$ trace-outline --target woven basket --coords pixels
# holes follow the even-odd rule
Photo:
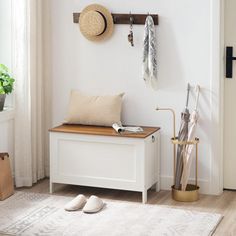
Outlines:
[[[13,194],[14,192],[14,187],[12,175],[10,165],[9,155],[6,153],[0,153],[0,200],[3,200],[7,198]]]

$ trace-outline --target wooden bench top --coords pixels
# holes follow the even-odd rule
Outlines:
[[[159,127],[142,127],[144,131],[144,132],[135,133],[125,132],[120,134],[115,131],[112,127],[89,126],[84,125],[61,125],[50,129],[49,131],[52,132],[72,133],[78,134],[97,135],[110,136],[121,137],[140,138],[145,138],[151,135],[160,129]]]

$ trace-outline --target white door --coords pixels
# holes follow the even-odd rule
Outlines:
[[[224,83],[224,189],[236,189],[236,61],[233,61],[233,72],[232,79],[228,78],[225,78]],[[233,46],[233,56],[236,56],[236,0],[225,0],[225,46]]]

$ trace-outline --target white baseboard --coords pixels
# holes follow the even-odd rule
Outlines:
[[[198,182],[199,188],[200,186],[199,192],[202,194],[213,194],[210,191],[211,188],[210,187],[209,181],[203,179],[199,179]],[[161,190],[171,190],[171,186],[173,185],[173,177],[171,176],[161,176]],[[191,178],[189,182],[194,184],[195,182],[195,180]]]

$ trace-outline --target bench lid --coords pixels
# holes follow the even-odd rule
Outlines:
[[[84,125],[65,125],[65,124],[50,129],[49,131],[52,132],[72,133],[80,134],[95,135],[111,136],[118,137],[140,138],[145,138],[151,135],[160,129],[159,127],[146,127],[142,126],[144,132],[134,133],[129,132],[125,132],[120,134],[115,131],[112,127],[90,126]]]

